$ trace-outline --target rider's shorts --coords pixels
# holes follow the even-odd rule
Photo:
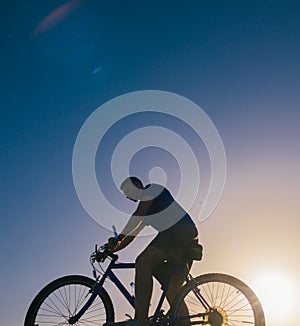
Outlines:
[[[165,289],[167,286],[173,274],[181,273],[183,277],[187,274],[192,264],[192,260],[189,258],[184,256],[184,253],[188,247],[193,245],[198,235],[197,229],[194,224],[187,221],[178,221],[175,225],[168,229],[158,233],[158,234],[148,246],[153,246],[164,252],[166,254],[166,258],[165,262],[155,267],[153,273],[155,277],[162,285]]]

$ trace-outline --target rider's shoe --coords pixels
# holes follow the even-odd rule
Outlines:
[[[103,324],[103,326],[140,326],[140,323],[135,319],[129,319],[129,320],[118,322],[108,322]]]

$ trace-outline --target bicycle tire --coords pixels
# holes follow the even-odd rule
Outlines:
[[[176,323],[181,325],[188,324],[204,324],[214,326],[239,326],[244,325],[265,326],[265,319],[263,309],[257,297],[250,287],[238,279],[229,275],[216,273],[212,273],[199,276],[190,281],[179,291],[174,300],[171,311],[171,317],[178,317],[183,315],[182,311],[188,310],[188,315],[200,313],[208,313],[200,320],[200,316],[197,320],[191,319],[187,320],[187,324],[183,321]],[[201,294],[214,310],[209,315],[207,307],[206,310],[201,303],[197,301],[193,289],[199,289]]]
[[[63,325],[69,325],[69,318],[76,314],[85,303],[90,295],[95,284],[95,281],[87,277],[79,275],[72,275],[62,277],[53,281],[44,287],[36,296],[33,300],[27,312],[25,319],[24,326]],[[112,302],[108,294],[104,288],[101,288],[100,292],[90,307],[76,324],[77,325],[103,325],[104,322],[114,321],[114,310]]]

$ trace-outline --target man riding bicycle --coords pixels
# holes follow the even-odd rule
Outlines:
[[[110,238],[108,242],[109,248],[114,252],[118,251],[126,247],[142,231],[145,226],[149,225],[158,231],[157,235],[141,254],[137,258],[135,262],[135,319],[139,322],[141,326],[146,326],[149,324],[148,313],[152,292],[153,281],[152,276],[156,278],[167,291],[167,299],[170,304],[173,300],[175,295],[183,284],[185,276],[191,267],[192,259],[188,258],[185,253],[188,249],[193,247],[197,241],[198,232],[194,223],[189,215],[174,199],[168,190],[162,186],[157,184],[150,184],[144,187],[142,181],[135,177],[128,177],[123,182],[120,187],[126,197],[129,199],[139,203],[136,210],[132,215],[120,234],[115,238]]]

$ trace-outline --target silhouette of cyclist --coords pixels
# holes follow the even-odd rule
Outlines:
[[[114,252],[118,251],[126,247],[142,230],[148,224],[158,231],[157,235],[141,254],[136,258],[135,265],[135,319],[139,322],[141,326],[146,326],[149,324],[148,313],[152,292],[153,281],[152,276],[156,278],[167,291],[167,300],[171,304],[175,295],[183,284],[185,275],[187,274],[192,264],[192,259],[183,256],[187,249],[192,247],[197,241],[198,232],[194,223],[189,215],[174,199],[168,190],[162,186],[157,184],[150,184],[144,187],[142,181],[135,177],[128,177],[123,182],[120,187],[126,197],[129,199],[139,203],[137,209],[132,215],[122,231],[117,238],[110,238],[108,241],[109,248]]]

